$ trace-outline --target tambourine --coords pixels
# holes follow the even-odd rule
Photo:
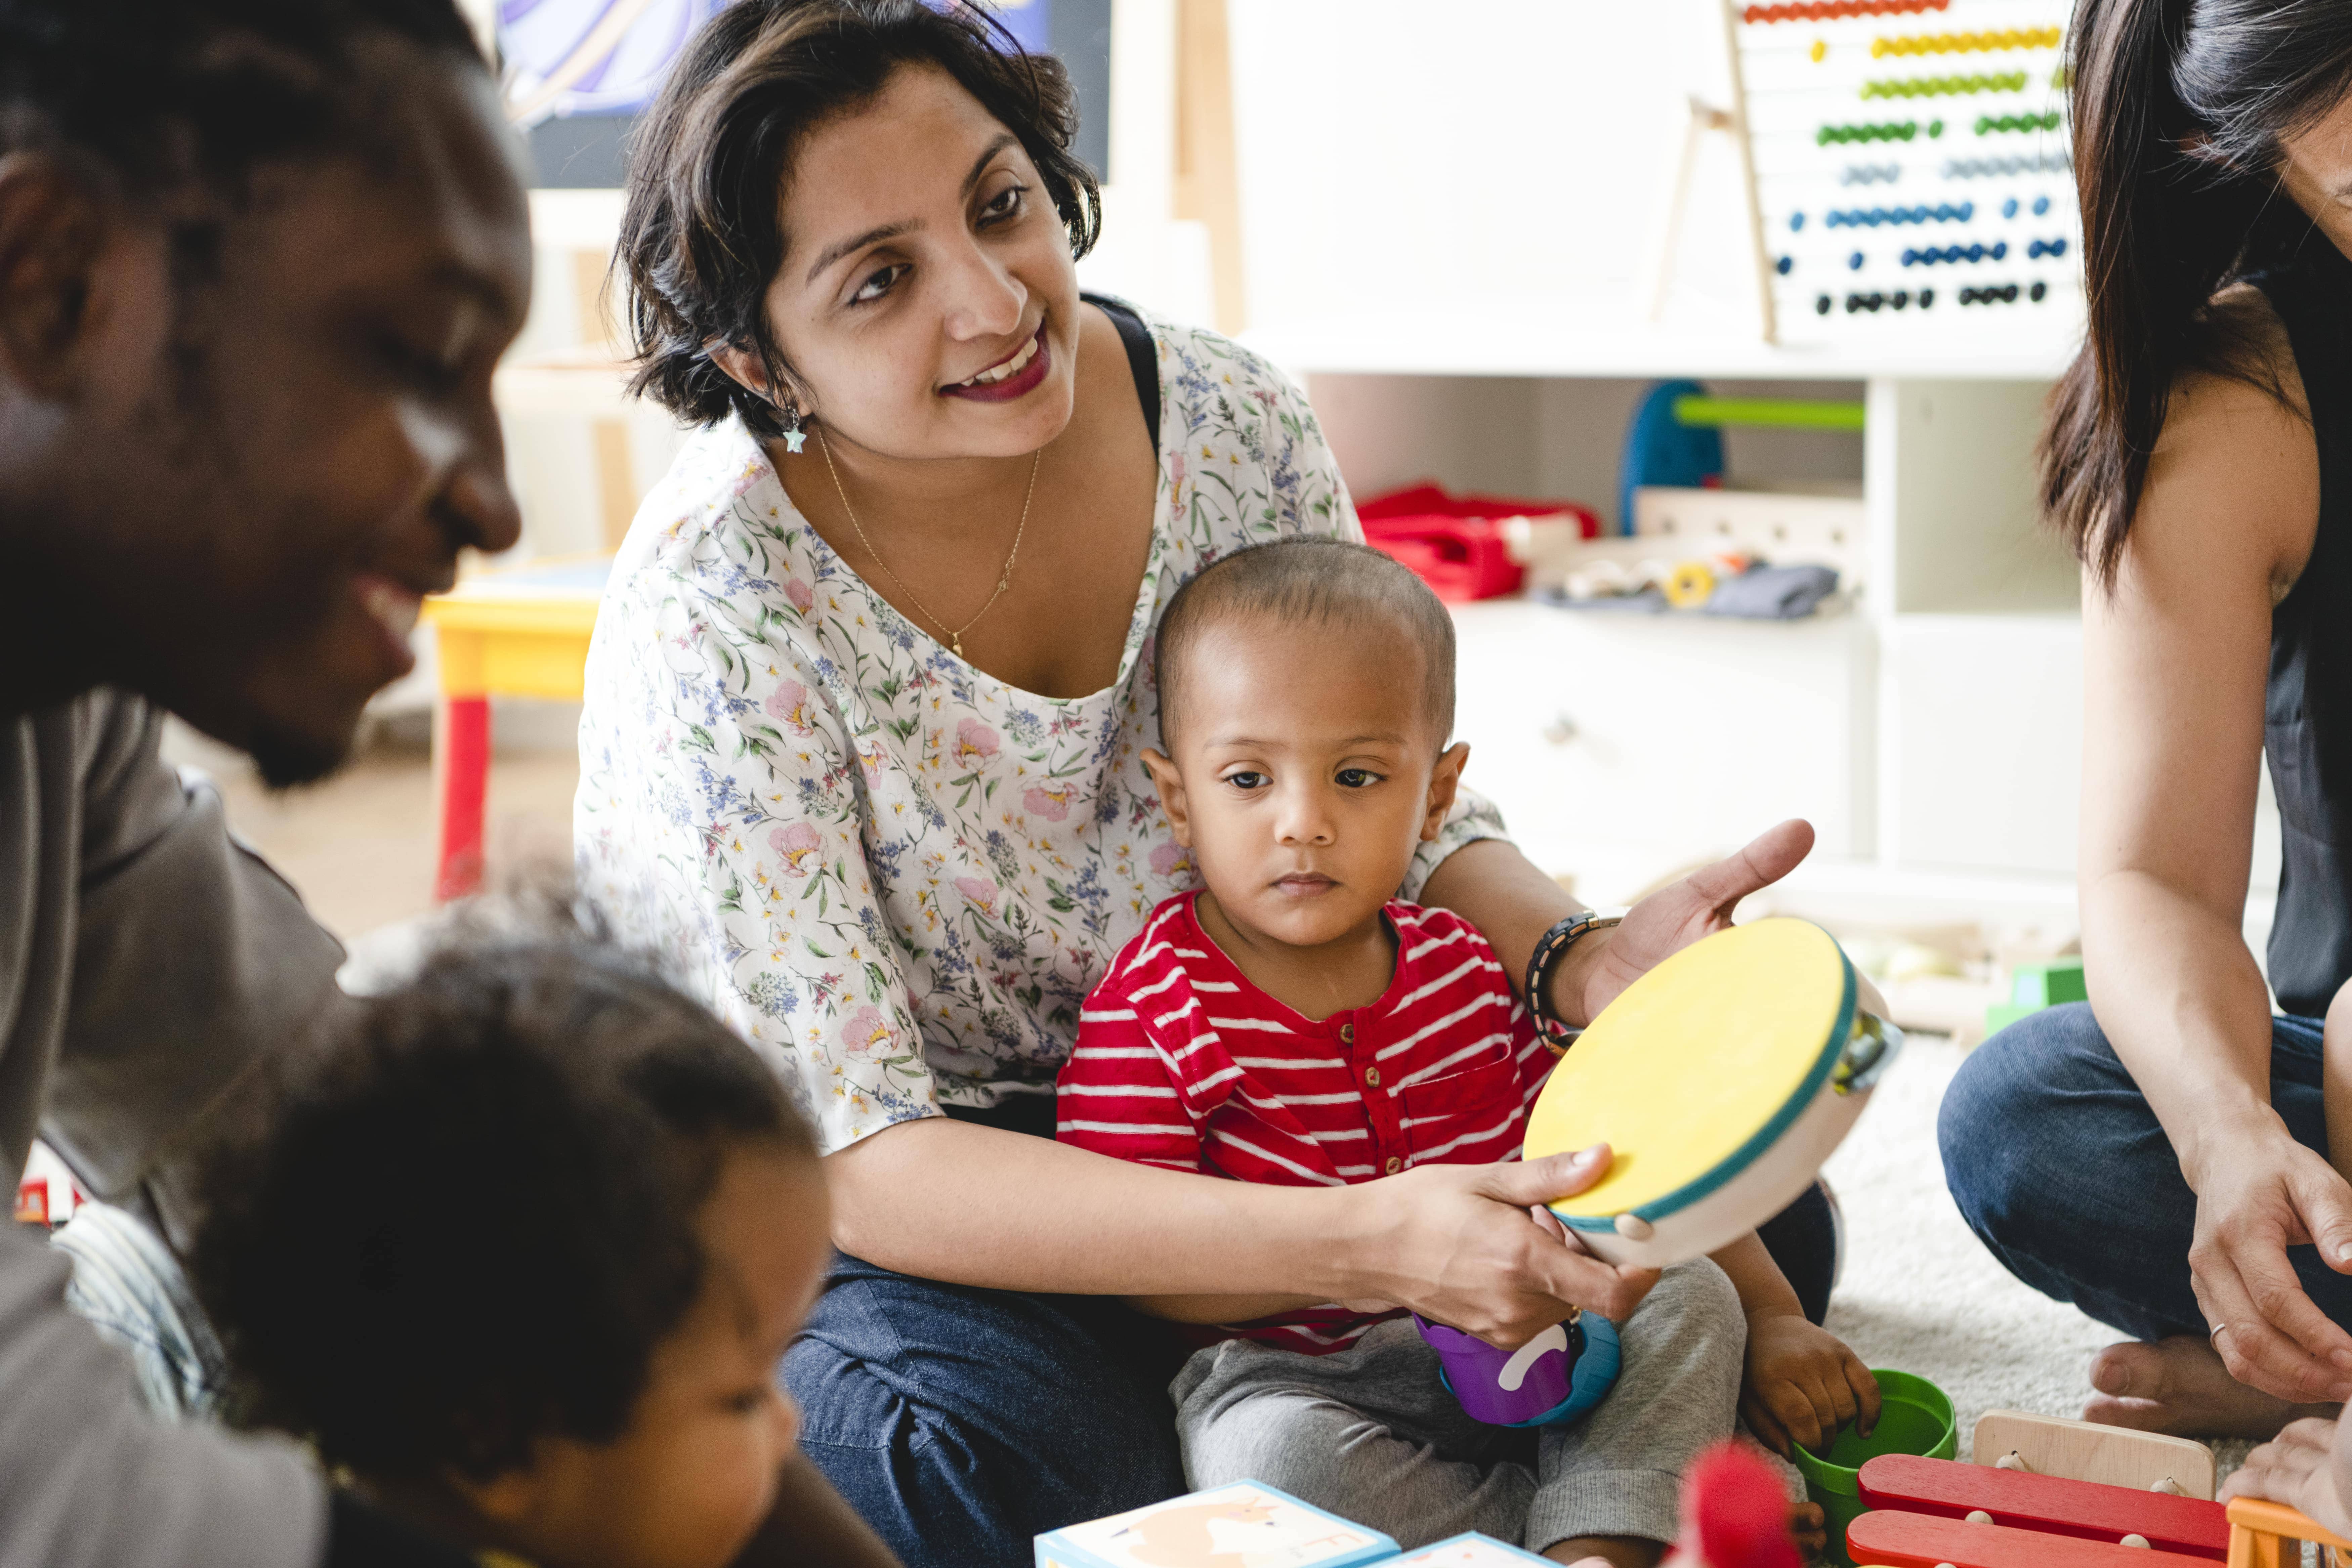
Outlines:
[[[1759,1226],[1800,1196],[1851,1128],[1902,1040],[1901,1030],[1859,1006],[1856,972],[1833,938],[1808,921],[1775,917],[1708,936],[1654,967],[1604,1009],[1556,1065],[1531,1114],[1523,1155],[1529,1160],[1608,1142],[1615,1156],[1608,1172],[1591,1188],[1547,1205],[1595,1255],[1614,1263],[1659,1268],[1708,1254]]]

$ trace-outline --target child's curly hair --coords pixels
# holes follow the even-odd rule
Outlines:
[[[645,1384],[652,1353],[698,1297],[705,1263],[694,1223],[730,1148],[763,1144],[814,1160],[810,1136],[754,1052],[702,1008],[623,954],[583,940],[508,937],[441,952],[397,991],[360,1003],[351,1026],[284,1083],[260,1136],[222,1155],[212,1171],[191,1273],[231,1355],[240,1417],[309,1437],[327,1462],[372,1476],[422,1479],[452,1469],[481,1480],[528,1463],[533,1438],[558,1433],[593,1443],[616,1438]]]

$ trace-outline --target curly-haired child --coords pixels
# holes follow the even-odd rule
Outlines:
[[[621,955],[582,942],[509,938],[442,953],[397,991],[362,1003],[353,1025],[281,1089],[264,1135],[225,1160],[212,1179],[193,1272],[235,1367],[234,1402],[245,1418],[301,1436],[366,1494],[446,1538],[551,1568],[715,1568],[734,1559],[769,1516],[798,1421],[774,1379],[778,1360],[818,1288],[828,1254],[827,1196],[811,1141],[761,1061],[707,1013]]]

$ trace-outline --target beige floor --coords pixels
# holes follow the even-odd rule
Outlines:
[[[436,843],[436,814],[430,754],[422,747],[388,741],[371,747],[331,780],[283,794],[267,791],[239,757],[185,734],[174,737],[172,752],[211,773],[223,790],[233,827],[264,854],[301,892],[320,921],[346,940],[431,910]],[[491,883],[569,865],[572,801],[578,779],[577,757],[566,750],[501,753],[494,763],[486,813],[486,873]]]

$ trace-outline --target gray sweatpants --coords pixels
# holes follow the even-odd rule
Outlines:
[[[1171,1385],[1188,1481],[1197,1490],[1254,1479],[1394,1537],[1407,1550],[1470,1530],[1540,1552],[1567,1538],[1621,1534],[1667,1542],[1676,1535],[1678,1478],[1692,1457],[1733,1432],[1745,1346],[1746,1323],[1730,1281],[1714,1263],[1702,1259],[1671,1268],[1621,1331],[1623,1367],[1614,1390],[1584,1419],[1565,1428],[1508,1429],[1475,1422],[1439,1381],[1437,1359],[1408,1317],[1375,1325],[1349,1350],[1318,1357],[1234,1339],[1194,1353]]]

